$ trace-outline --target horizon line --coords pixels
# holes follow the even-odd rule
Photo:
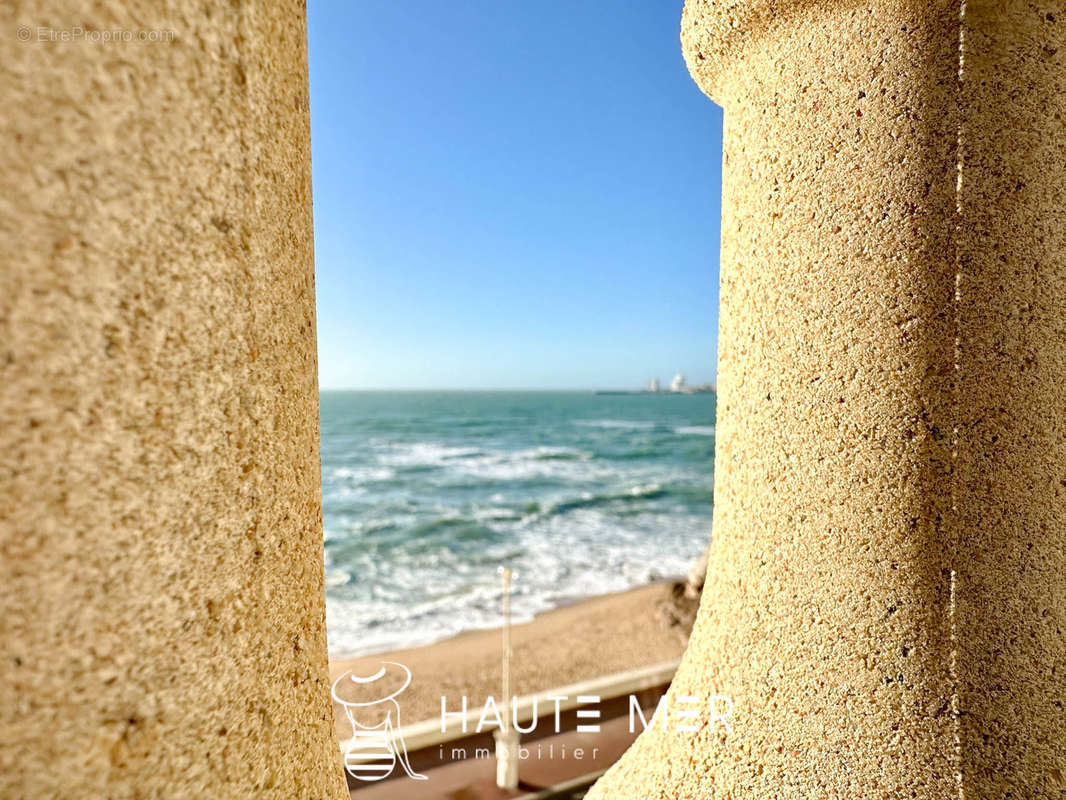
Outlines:
[[[684,392],[672,392],[668,389],[664,389],[658,392],[651,392],[645,388],[621,387],[459,387],[354,387],[318,386],[320,392],[334,391],[339,392],[493,392],[617,392],[657,394],[684,394]],[[716,389],[716,381],[709,381],[705,383],[693,384],[689,386],[699,386],[710,385]]]

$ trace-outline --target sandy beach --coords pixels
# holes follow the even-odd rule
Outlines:
[[[669,596],[671,583],[666,581],[619,593],[592,598],[545,613],[512,629],[512,677],[514,694],[520,695],[681,657],[684,648],[679,635],[659,621],[655,606]],[[500,696],[501,630],[495,629],[465,633],[433,644],[353,659],[335,659],[330,662],[331,680],[350,669],[361,675],[373,673],[384,659],[404,664],[412,671],[413,681],[402,697],[404,724],[439,717],[442,694],[450,699],[468,696],[471,709],[479,707],[488,695]],[[352,733],[339,707],[335,712],[339,738],[348,738]]]

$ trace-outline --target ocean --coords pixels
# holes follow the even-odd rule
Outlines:
[[[684,574],[710,540],[715,395],[599,395],[587,392],[324,392],[320,398],[328,640],[331,655],[358,655],[432,642],[466,630],[500,625],[500,564],[514,569],[513,615],[516,622],[569,602]]]

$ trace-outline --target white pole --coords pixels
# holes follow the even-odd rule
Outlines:
[[[497,768],[496,781],[498,788],[512,790],[518,787],[518,751],[519,739],[518,732],[512,728],[513,704],[511,694],[511,637],[511,611],[510,602],[512,573],[509,567],[501,567],[499,571],[503,581],[502,609],[504,618],[502,632],[502,696],[500,705],[503,727],[495,733]]]
[[[503,588],[502,607],[503,611],[502,652],[502,696],[505,702],[510,704],[510,675],[511,643],[510,639],[511,617],[510,599],[511,589],[511,569],[504,566],[502,570]],[[504,714],[504,729],[508,729],[510,725],[510,714]]]

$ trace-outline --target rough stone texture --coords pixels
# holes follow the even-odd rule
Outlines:
[[[0,10],[0,79],[5,103],[0,122],[0,248],[6,261],[0,277],[0,641],[0,797],[335,798],[346,796],[337,757],[328,691],[322,576],[305,22],[301,4],[264,2],[233,4],[59,0],[42,4],[5,3]],[[18,25],[175,31],[170,42],[19,42]]]
[[[959,367],[957,618],[961,764],[966,798],[1066,798],[1066,120],[1066,3],[1007,0],[967,0],[964,28],[962,94],[966,111],[960,135]]]
[[[644,734],[588,798],[1060,798],[1066,791],[1066,635],[1066,295],[1062,95],[1065,10],[1061,3],[969,2],[965,15],[957,0],[736,1],[688,0],[681,29],[686,58],[696,81],[726,109],[714,538],[699,618],[668,701],[670,710],[685,708],[678,697],[728,694],[736,702],[731,731],[711,728],[706,710],[697,734],[676,731],[677,718]]]

